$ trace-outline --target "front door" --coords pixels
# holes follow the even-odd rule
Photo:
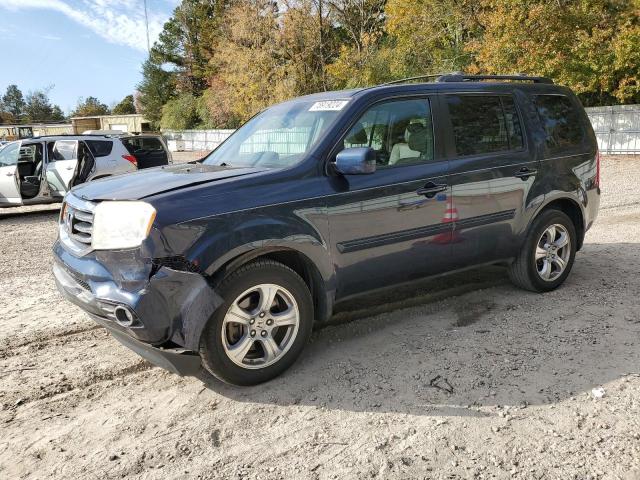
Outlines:
[[[450,136],[448,135],[451,173],[450,182],[453,192],[452,214],[455,226],[452,238],[452,260],[457,268],[514,257],[518,252],[522,235],[527,227],[528,209],[534,208],[543,198],[541,191],[537,199],[533,186],[538,166],[535,156],[531,154],[522,117],[519,113],[513,95],[471,94],[450,94],[442,97],[449,115]]]
[[[19,154],[20,142],[13,142],[4,147],[0,152],[0,205],[5,206],[20,205],[22,201],[20,193],[17,165]]]
[[[64,196],[70,187],[78,161],[78,148],[79,142],[71,140],[60,140],[48,144],[48,160],[46,177],[51,193],[56,196]]]
[[[446,270],[450,249],[451,224],[447,218],[447,200],[449,192],[447,185],[448,165],[434,139],[434,123],[432,119],[432,98],[411,98],[378,103],[369,108],[351,128],[343,140],[344,148],[369,147],[376,151],[377,159],[376,173],[365,175],[351,175],[328,177],[335,194],[328,196],[328,214],[332,252],[337,272],[337,298],[403,282]]]

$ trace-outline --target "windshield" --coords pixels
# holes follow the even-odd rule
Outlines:
[[[283,168],[292,166],[301,161],[309,150],[321,137],[346,104],[346,100],[288,103],[269,108],[248,121],[221,145],[202,161],[207,165],[219,165],[237,167]]]

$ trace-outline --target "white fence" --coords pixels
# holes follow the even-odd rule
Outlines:
[[[615,106],[585,108],[595,131],[601,153],[606,154],[640,154],[640,105],[621,105]],[[170,151],[186,151],[213,150],[235,130],[227,129],[219,129],[217,130],[192,130],[176,131],[168,130],[163,132],[168,141]]]
[[[167,130],[162,132],[168,143],[170,151],[187,151],[212,150],[225,140],[235,130],[231,129],[218,129],[216,130],[185,130],[181,131]]]
[[[597,136],[600,152],[604,154],[640,154],[640,105],[621,105],[617,106],[595,107],[585,108]]]

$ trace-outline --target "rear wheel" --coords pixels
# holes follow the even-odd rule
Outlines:
[[[514,284],[525,289],[538,292],[550,291],[561,285],[570,273],[574,261],[577,243],[575,227],[569,217],[564,213],[558,210],[547,210],[539,215],[532,224],[527,238],[518,256],[509,269],[510,277]]]
[[[291,366],[302,351],[312,331],[313,317],[313,308],[310,290],[298,274],[283,264],[269,260],[259,260],[243,266],[224,280],[218,289],[225,301],[208,322],[202,336],[200,352],[205,368],[216,377],[226,382],[239,385],[253,385],[272,379]]]

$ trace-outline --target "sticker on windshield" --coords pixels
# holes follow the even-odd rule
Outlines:
[[[328,100],[324,101],[320,101],[316,102],[310,107],[309,111],[339,111],[343,109],[347,105],[349,101],[347,100]]]

